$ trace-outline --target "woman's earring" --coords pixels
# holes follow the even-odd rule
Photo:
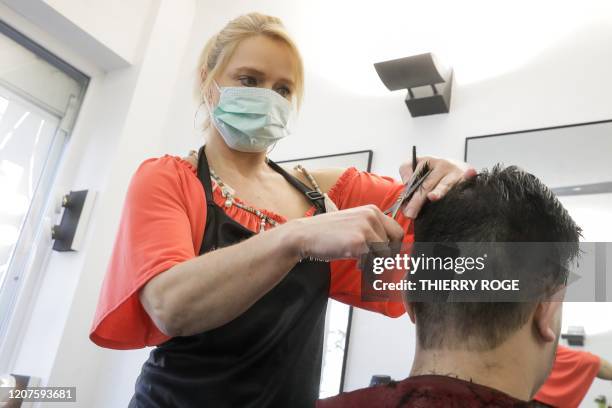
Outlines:
[[[198,118],[200,111],[202,107],[205,103],[203,100],[198,106],[198,107],[194,113],[193,123],[193,127],[195,130],[197,126],[196,123],[198,122]]]

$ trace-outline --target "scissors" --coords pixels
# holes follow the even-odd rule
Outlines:
[[[416,146],[413,146],[412,155],[412,167],[413,173],[409,180],[404,185],[404,189],[394,204],[382,213],[390,216],[394,219],[402,206],[413,197],[414,193],[416,192],[433,169],[429,165],[426,160],[417,172]],[[400,242],[395,243],[385,242],[381,242],[369,243],[369,251],[361,257],[359,269],[371,272],[373,267],[373,259],[376,257],[392,257],[399,253],[406,243],[410,243],[409,234],[405,231],[404,239]],[[412,223],[408,223],[409,227],[413,225]]]
[[[417,165],[416,146],[413,146],[412,155],[412,167],[413,173],[409,180],[405,183],[403,192],[400,195],[394,204],[388,209],[383,212],[384,214],[389,215],[394,219],[402,206],[413,197],[414,194],[422,184],[426,178],[433,170],[427,161],[422,165],[418,172],[416,171]]]
[[[410,200],[432,170],[427,161],[423,163],[418,172],[416,171],[417,167],[416,146],[413,146],[412,157],[412,167],[413,173],[408,182],[404,184],[404,189],[394,204],[382,213],[390,216],[394,219],[402,206]],[[361,257],[359,266],[362,271],[372,271],[373,264],[372,264],[374,257],[389,257],[399,253],[405,241],[396,243],[382,242],[377,242],[369,243],[369,251]],[[408,236],[407,231],[404,237],[404,241]]]

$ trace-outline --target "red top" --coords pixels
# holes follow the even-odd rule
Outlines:
[[[599,357],[588,352],[572,349],[562,346],[558,346],[555,361],[550,375],[535,396],[534,399],[543,403],[556,407],[571,408],[578,407],[598,373],[600,368],[601,362]]]
[[[512,397],[502,392],[489,387],[451,377],[439,375],[422,375],[407,378],[403,381],[361,389],[317,401],[316,408],[466,408],[528,408],[528,403]]]
[[[156,345],[169,339],[155,325],[140,303],[138,292],[153,277],[177,264],[198,256],[204,233],[206,214],[205,194],[196,169],[191,163],[177,156],[165,155],[159,158],[146,159],[138,168],[130,182],[113,251],[103,284],[90,336],[93,342],[103,347],[118,349],[132,349]],[[403,184],[391,178],[360,171],[353,167],[345,170],[327,193],[340,210],[367,204],[374,204],[383,209],[390,207],[402,190]],[[356,260],[338,260],[331,263],[330,297],[348,304],[396,317],[405,313],[401,302],[361,302],[361,276]],[[220,189],[213,183],[213,194],[215,202],[232,218],[252,231],[259,231],[260,218],[233,205],[226,209]],[[263,213],[281,223],[286,221],[282,216],[263,209]],[[397,219],[406,228],[410,220],[400,214]],[[316,209],[312,206],[304,216],[312,216]]]

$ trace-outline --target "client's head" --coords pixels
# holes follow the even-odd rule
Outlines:
[[[483,171],[473,178],[455,185],[441,200],[427,203],[420,212],[414,226],[415,242],[552,242],[577,243],[581,231],[551,191],[534,176],[513,166],[504,168],[498,165],[489,171]],[[444,351],[446,355],[453,352],[494,354],[496,350],[509,351],[503,348],[510,343],[521,348],[520,352],[533,358],[536,374],[533,381],[543,382],[551,367],[561,327],[561,302],[546,297],[523,302],[407,302],[408,313],[417,326],[418,352]],[[538,269],[540,280],[547,283],[550,294],[559,292],[567,278],[567,269],[551,266]],[[561,264],[568,264],[578,253],[577,245],[558,245],[557,258]],[[529,257],[508,259],[514,268],[531,268]],[[502,256],[513,256],[502,249]]]

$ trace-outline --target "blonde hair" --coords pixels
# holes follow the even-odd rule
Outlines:
[[[202,52],[198,64],[197,96],[202,100],[210,91],[213,81],[219,73],[224,70],[238,45],[243,40],[256,35],[264,35],[284,42],[294,54],[296,62],[296,68],[293,95],[293,100],[299,109],[303,94],[304,81],[303,62],[297,47],[289,35],[281,20],[275,17],[253,12],[236,18],[227,23],[225,27],[215,35],[209,39]]]

